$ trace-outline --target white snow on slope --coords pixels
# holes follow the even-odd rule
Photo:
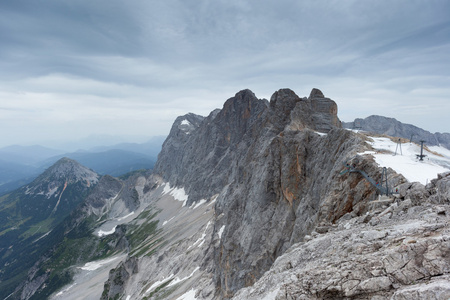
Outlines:
[[[428,147],[431,151],[436,152],[443,156],[446,160],[450,160],[450,150],[446,148],[439,146],[430,146]]]
[[[162,225],[163,226],[167,224],[169,222],[175,218],[175,216],[169,219],[170,220],[165,220]]]
[[[319,131],[313,131],[320,136],[327,136],[327,133],[317,132]]]
[[[196,290],[193,289],[189,291],[184,294],[175,300],[196,300],[197,298],[195,296]]]
[[[56,296],[57,297],[61,296],[68,291],[73,287],[76,285],[74,284],[73,284],[69,286],[63,290],[57,293]]]
[[[178,277],[177,277],[171,282],[170,283],[168,286],[169,287],[179,283],[183,281],[188,279],[194,275],[194,273],[200,269],[199,267],[196,267],[191,274],[186,277],[185,277],[181,279]]]
[[[401,173],[408,181],[412,182],[417,181],[425,185],[438,176],[437,174],[450,171],[450,158],[446,157],[444,153],[450,153],[446,148],[434,146],[431,150],[445,156],[439,156],[427,151],[424,148],[424,154],[427,155],[422,162],[417,158],[417,154],[420,154],[420,146],[413,143],[401,143],[401,155],[400,152],[400,147],[388,138],[380,137],[371,137],[374,142],[368,142],[377,151],[367,151],[359,155],[369,154],[374,156],[376,162],[382,167],[390,167],[398,173]],[[381,153],[381,151],[386,151],[386,150],[392,153]],[[398,154],[394,155],[395,151]]]
[[[198,247],[201,247],[205,241],[206,233],[207,230],[211,222],[212,221],[209,221],[206,226],[204,232],[203,232],[201,237],[195,242],[190,246],[189,246],[187,250],[188,250],[198,244]]]
[[[188,196],[185,191],[184,188],[175,188],[177,187],[172,188],[170,187],[170,183],[165,183],[163,193],[162,191],[162,195],[167,194],[168,194],[174,197],[176,199],[175,200],[183,202],[183,203],[182,207],[186,206],[186,203],[188,199]]]
[[[184,119],[184,121],[183,119],[180,125],[191,125],[191,124],[188,120]]]
[[[189,208],[195,209],[202,205],[202,204],[206,203],[206,200],[205,199],[201,199],[199,202],[194,205],[193,205]]]
[[[223,225],[219,230],[217,233],[219,237],[220,240],[221,238],[221,237],[225,228],[225,225]]]
[[[118,221],[122,221],[131,216],[136,212],[133,211],[128,214],[122,217],[120,217],[116,220]]]
[[[114,233],[117,226],[118,225],[114,226],[111,230],[107,231],[99,230],[97,234],[99,238],[100,237],[101,237],[112,234]]]
[[[174,277],[174,274],[172,274],[166,278],[163,278],[162,280],[154,282],[147,290],[145,293],[146,294],[150,292],[154,289],[161,285],[162,284],[163,284]]]
[[[104,265],[114,261],[120,257],[116,257],[118,256],[102,260],[94,261],[86,263],[83,267],[80,267],[80,269],[89,271],[93,271],[99,268]]]

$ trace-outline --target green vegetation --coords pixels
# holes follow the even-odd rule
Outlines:
[[[42,193],[36,193],[32,194],[26,193],[26,187],[1,197],[0,212],[0,298],[2,299],[12,293],[14,289],[26,280],[29,269],[45,255],[49,256],[59,247],[60,243],[64,243],[65,230],[69,223],[62,220],[68,217],[70,213],[85,197],[89,190],[80,183],[68,185],[64,192],[57,210],[52,212],[59,197],[48,197]],[[66,283],[69,275],[63,272],[63,267],[68,265],[69,259],[62,259],[57,262],[62,268],[51,267],[37,272],[44,274],[50,270],[58,270],[50,271],[46,290],[58,285]],[[43,182],[33,182],[37,185],[42,184],[48,187],[48,178]],[[81,241],[75,241],[72,247],[76,249]],[[89,232],[85,227],[82,231]]]
[[[20,238],[25,239],[26,239],[32,236],[40,234],[44,234],[48,232],[52,229],[52,226],[51,226],[55,219],[53,218],[48,218],[34,225],[29,227],[29,229],[19,236]]]
[[[139,219],[144,219],[144,223],[137,225],[129,225],[126,236],[129,242],[132,249],[130,255],[136,255],[135,251],[139,249],[143,245],[145,241],[153,238],[156,234],[160,232],[160,230],[157,230],[158,222],[160,221],[151,221],[158,213],[153,213],[149,218],[148,215],[152,212],[149,210],[145,211],[138,216]]]
[[[50,178],[49,172],[45,172],[27,187],[22,188],[0,198],[0,299],[7,297],[19,286],[27,281],[28,271],[33,267],[33,278],[44,277],[45,281],[31,299],[46,299],[54,292],[70,282],[73,276],[73,266],[83,264],[90,261],[107,258],[118,253],[129,245],[132,254],[140,256],[150,255],[164,243],[158,228],[158,221],[154,217],[160,212],[150,208],[144,211],[130,224],[117,226],[116,233],[99,238],[93,234],[93,230],[106,220],[106,215],[99,221],[96,216],[86,217],[86,212],[81,204],[93,187],[87,188],[82,182],[70,183],[66,186],[67,180],[58,181],[54,178]],[[126,195],[128,203],[139,202],[139,195],[135,188],[132,184],[122,183],[127,184]],[[121,179],[128,179],[130,183],[134,176],[145,174],[147,170],[138,170],[124,175]],[[47,193],[50,187],[52,191],[58,187],[55,193],[49,197]],[[157,291],[165,289],[162,287]]]
[[[51,274],[44,289],[40,289],[29,299],[32,300],[39,300],[48,299],[51,294],[59,288],[71,282],[72,280],[72,274],[71,272],[66,270],[67,271],[63,271],[55,273],[55,272]]]

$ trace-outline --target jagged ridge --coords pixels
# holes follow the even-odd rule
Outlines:
[[[289,89],[282,89],[274,93],[270,101],[257,99],[250,90],[243,90],[227,101],[219,112],[215,111],[206,118],[196,117],[195,130],[186,135],[179,127],[182,121],[194,117],[190,115],[177,119],[164,145],[154,170],[173,185],[183,187],[189,194],[189,204],[219,194],[216,206],[216,230],[225,226],[221,241],[214,253],[215,277],[219,297],[230,297],[241,287],[253,284],[292,243],[299,241],[321,221],[334,221],[347,212],[353,210],[359,202],[374,195],[374,191],[356,176],[340,178],[339,174],[345,162],[365,147],[362,139],[350,132],[342,129],[337,114],[337,104],[329,98],[325,98],[320,90],[313,89],[309,97],[301,98]],[[369,174],[376,178],[380,173],[372,160],[360,162]]]

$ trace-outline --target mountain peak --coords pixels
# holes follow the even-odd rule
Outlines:
[[[54,195],[56,195],[57,188],[68,184],[72,184],[80,182],[83,186],[88,187],[98,182],[99,176],[97,173],[82,165],[76,161],[66,157],[59,160],[46,170],[31,183],[26,186],[26,194],[45,195],[49,198]]]
[[[248,89],[244,89],[246,90],[242,90],[235,94],[235,96],[229,99],[224,103],[223,108],[221,112],[224,116],[234,115],[239,118],[247,119],[250,117],[250,113],[254,104],[259,101],[258,99],[252,91]]]
[[[95,183],[98,181],[99,175],[93,171],[74,160],[66,157],[64,157],[59,160],[52,166],[43,173],[49,175],[51,174],[56,176],[56,178],[64,178],[69,179],[73,181],[85,180],[91,183]]]
[[[324,98],[325,98],[325,97],[321,90],[317,89],[318,88],[313,88],[310,94],[309,99]]]

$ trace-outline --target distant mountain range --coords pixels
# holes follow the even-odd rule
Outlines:
[[[165,137],[154,137],[147,142],[142,144],[134,143],[123,143],[111,146],[98,147],[87,150],[81,150],[70,153],[37,145],[33,146],[19,146],[17,145],[5,147],[0,149],[0,195],[4,194],[30,182],[46,169],[63,157],[67,157],[75,160],[102,175],[107,174],[113,176],[119,176],[129,172],[141,169],[152,169]]]
[[[418,143],[423,140],[429,146],[440,145],[450,150],[450,133],[432,133],[413,125],[403,123],[395,119],[376,115],[372,115],[364,119],[358,118],[351,122],[342,122],[342,127],[350,129],[358,129],[370,132],[408,139]]]

